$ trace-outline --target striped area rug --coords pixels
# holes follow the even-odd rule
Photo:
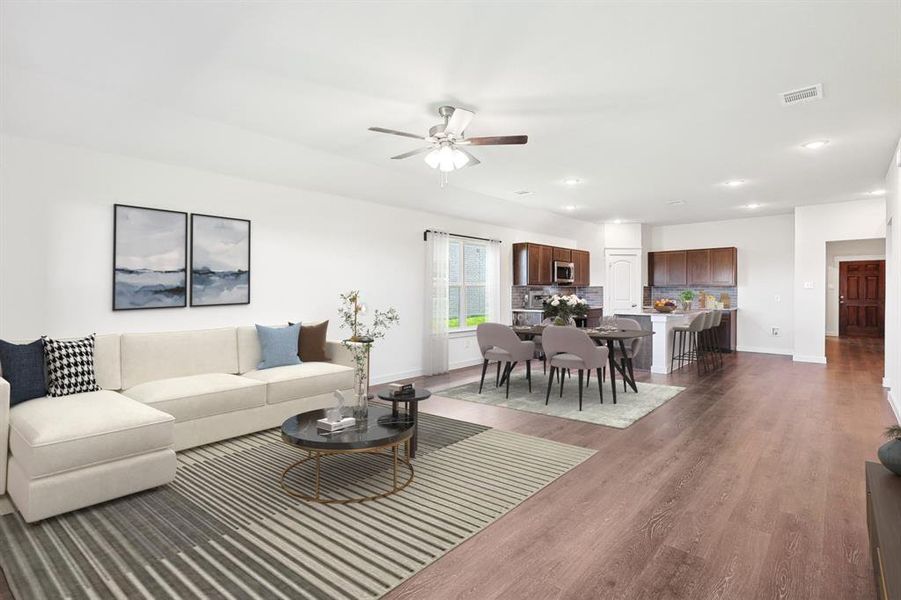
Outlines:
[[[286,495],[277,482],[283,468],[305,455],[281,442],[277,428],[179,453],[179,472],[173,484],[29,525],[16,513],[0,518],[0,562],[14,596],[20,600],[47,598],[256,598],[354,599],[379,597],[485,527],[594,453],[590,450],[431,415],[422,414],[414,483],[397,494],[377,501],[346,505],[313,505]],[[323,465],[323,486],[335,496],[374,493],[390,482],[389,462],[370,455],[330,457]],[[296,486],[312,484],[306,468],[291,483]]]

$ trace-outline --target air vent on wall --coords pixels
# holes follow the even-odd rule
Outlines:
[[[809,102],[821,99],[823,95],[822,84],[816,84],[803,88],[781,93],[780,95],[781,103],[785,106]]]

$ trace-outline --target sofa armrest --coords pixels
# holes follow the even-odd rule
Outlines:
[[[4,379],[0,377],[0,496],[6,493],[7,470],[9,439],[10,384]]]
[[[328,361],[352,368],[356,367],[353,354],[350,350],[343,346],[342,342],[330,341],[326,341],[326,354]]]

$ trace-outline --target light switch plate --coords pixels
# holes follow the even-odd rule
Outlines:
[[[806,281],[808,282],[804,282],[803,285],[804,289],[814,289],[814,282],[810,281]]]

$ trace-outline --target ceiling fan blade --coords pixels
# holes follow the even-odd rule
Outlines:
[[[517,145],[526,144],[528,140],[528,135],[517,135],[515,136],[502,136],[482,137],[468,138],[464,141],[471,145]]]
[[[474,112],[459,108],[455,108],[449,120],[445,129],[445,133],[452,134],[455,136],[461,136],[471,122],[475,115]]]
[[[481,163],[476,157],[465,149],[464,148],[456,147],[456,149],[466,155],[470,159],[464,167],[475,166]]]
[[[370,131],[384,133],[399,136],[422,140],[427,138],[422,136],[410,133],[385,128],[377,127],[370,127],[369,129]]]
[[[430,151],[432,149],[431,145],[426,147],[414,150],[391,157],[393,159],[402,159],[410,157]]]

